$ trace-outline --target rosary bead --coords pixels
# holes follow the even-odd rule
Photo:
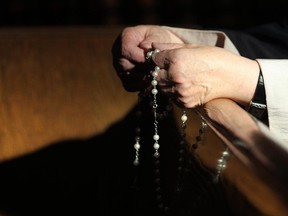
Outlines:
[[[138,136],[136,136],[135,139],[136,142],[139,142],[140,141],[140,137]],[[138,131],[138,129],[135,130]],[[139,129],[140,131],[140,128]]]
[[[160,145],[157,143],[154,143],[153,147],[156,151],[157,150],[160,148]]]
[[[158,84],[157,80],[152,80],[151,83],[151,85],[155,87],[156,85],[157,87],[157,82]]]
[[[160,161],[159,160],[155,160],[154,162],[155,168],[160,169]]]
[[[198,147],[198,144],[196,143],[194,144],[192,144],[192,148],[195,149],[199,148]]]
[[[136,127],[135,131],[138,135],[141,131],[141,128],[140,127]],[[140,140],[140,137],[138,136],[134,139],[136,139]]]
[[[159,168],[155,168],[155,171],[154,169],[155,176],[159,176],[160,174],[160,169]]]
[[[154,52],[155,53],[159,53],[161,51],[159,49],[155,49]]]
[[[202,140],[201,136],[196,136],[196,141],[199,142]]]
[[[140,149],[140,145],[137,141],[134,145],[134,147],[137,151],[138,150]]]
[[[152,74],[152,75],[155,79],[158,75],[158,71],[153,71]]]
[[[181,117],[182,122],[185,123],[186,122],[188,118],[186,114],[183,114]]]
[[[154,89],[151,90],[153,91],[151,91],[153,95],[155,95],[159,92],[158,91],[155,87]]]
[[[155,134],[153,137],[154,140],[157,141],[161,138],[160,137],[158,134]]]
[[[152,57],[153,51],[149,51],[148,53],[147,51],[146,58],[147,59],[148,59]]]
[[[221,154],[225,157],[229,156],[229,152],[227,151],[225,151]]]
[[[160,153],[158,151],[154,153],[154,157],[157,158],[161,157],[160,156]]]
[[[206,123],[202,121],[202,126],[201,127],[204,131],[207,127],[207,123]]]
[[[155,178],[155,182],[158,186],[160,183],[160,178]]]
[[[161,187],[157,186],[155,189],[156,192],[159,193],[161,192]]]
[[[134,160],[133,163],[134,166],[138,166],[139,165],[139,161],[138,158]]]

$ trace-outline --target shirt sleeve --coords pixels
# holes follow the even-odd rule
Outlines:
[[[265,86],[266,98],[270,131],[279,136],[287,142],[288,142],[288,81],[288,59],[257,59],[262,71]]]
[[[167,29],[171,32],[178,36],[180,38],[186,43],[203,44],[213,46],[221,47],[226,49],[234,53],[239,55],[239,53],[237,49],[231,41],[224,32],[215,30],[202,30],[192,29],[178,28],[174,27],[162,26],[162,27]]]

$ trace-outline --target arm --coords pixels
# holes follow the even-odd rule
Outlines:
[[[220,44],[224,48],[236,53],[240,54],[251,59],[257,59],[258,62],[262,71],[265,86],[269,123],[270,130],[275,134],[288,141],[288,128],[287,124],[288,120],[288,105],[287,101],[288,65],[288,31],[287,25],[283,24],[274,23],[268,25],[260,26],[254,29],[250,29],[246,32],[228,31],[223,32],[219,31],[199,31],[166,27],[169,29],[181,38],[187,43],[196,43],[200,41],[201,43],[216,46]],[[277,91],[275,91],[275,87],[277,87]]]
[[[241,55],[253,59],[257,59],[263,75],[265,87],[269,124],[269,128],[272,132],[285,141],[288,141],[288,105],[287,101],[288,83],[288,28],[287,22],[270,23],[249,29],[243,32],[231,31],[226,31],[224,30],[227,35],[235,45]]]

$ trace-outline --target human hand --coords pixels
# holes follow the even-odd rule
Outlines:
[[[128,91],[138,91],[148,86],[150,82],[149,75],[150,69],[149,65],[145,61],[145,55],[148,50],[152,48],[152,42],[177,43],[183,43],[181,39],[168,30],[159,26],[153,25],[141,25],[137,26],[124,28],[115,41],[112,48],[113,64],[114,68],[119,76],[123,84],[124,88]]]
[[[160,89],[167,94],[174,98],[176,103],[182,107],[191,108],[204,104],[213,99],[220,98],[229,98],[240,104],[246,106],[252,98],[254,94],[260,69],[258,63],[254,60],[249,59],[232,53],[222,48],[216,47],[191,44],[173,44],[153,43],[153,48],[161,51],[152,56],[154,63],[161,68],[157,78]]]

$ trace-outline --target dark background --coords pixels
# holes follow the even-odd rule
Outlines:
[[[261,0],[178,0],[175,1],[163,0],[67,0],[5,0],[0,2],[0,27],[15,26],[29,26],[82,25],[123,25],[146,24],[177,25],[185,26],[198,25],[207,28],[241,28],[263,23],[265,22],[278,20],[286,16],[288,1],[284,0],[265,1]]]

